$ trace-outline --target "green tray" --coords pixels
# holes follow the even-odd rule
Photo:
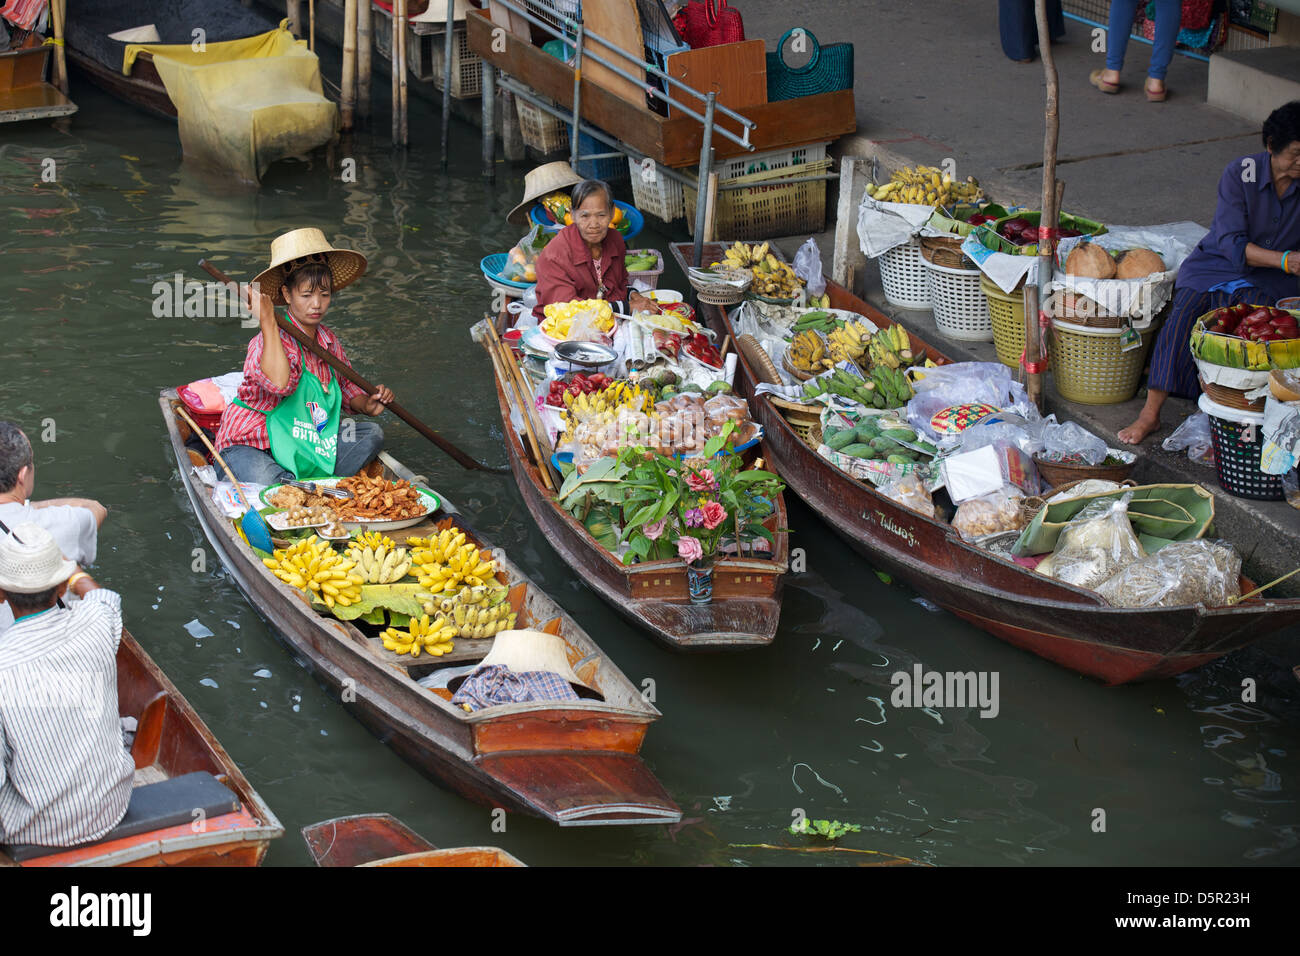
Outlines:
[[[1013,549],[1015,556],[1027,556],[1053,551],[1061,532],[1073,517],[1092,501],[1100,499],[1118,499],[1128,492],[1133,496],[1129,504],[1129,520],[1148,554],[1173,541],[1195,540],[1211,532],[1215,511],[1213,494],[1198,484],[1156,484],[1140,486],[1071,499],[1043,507],[1022,532]]]
[[[1038,256],[1038,243],[1017,245],[1003,238],[997,231],[1006,221],[1015,218],[1022,218],[1038,226],[1041,216],[1041,211],[1022,211],[999,218],[992,226],[977,227],[976,234],[982,244],[994,251],[1014,255]],[[1107,228],[1101,223],[1068,213],[1061,213],[1059,217],[1059,228],[1074,228],[1087,235],[1095,236],[1107,233]]]
[[[953,208],[956,218],[946,215],[943,210],[937,209],[927,224],[931,227],[955,235],[966,237],[977,227],[963,220],[976,213],[980,212],[1001,218],[1010,214],[1004,206],[985,201],[980,203],[958,203]]]

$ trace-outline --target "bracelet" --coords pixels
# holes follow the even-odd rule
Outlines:
[[[90,578],[89,574],[84,571],[77,571],[68,579],[67,586],[67,591],[72,591],[76,583],[83,578]]]
[[[1287,259],[1289,255],[1289,251],[1284,251],[1282,255],[1282,260],[1281,265],[1282,271],[1289,272],[1287,265]]]

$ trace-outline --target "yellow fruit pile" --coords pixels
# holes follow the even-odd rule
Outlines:
[[[812,330],[804,330],[795,334],[786,352],[787,360],[801,371],[816,374],[834,365],[834,360],[828,356],[826,346],[819,334]]]
[[[398,582],[407,575],[413,563],[407,548],[396,548],[390,539],[385,538],[386,544],[361,546],[360,540],[347,550],[347,556],[354,561],[367,584],[386,584]]]
[[[263,563],[274,572],[276,576],[291,586],[316,593],[328,607],[333,608],[336,604],[345,607],[359,600],[363,578],[353,571],[355,563],[339,555],[330,544],[314,536],[294,544],[289,549],[275,549],[272,558],[263,559]]]
[[[454,650],[453,639],[456,635],[456,628],[441,618],[432,621],[427,614],[418,619],[412,617],[405,632],[389,626],[381,635],[384,648],[399,654],[409,654],[413,657],[419,657],[422,651],[434,656],[442,656]]]
[[[432,538],[409,538],[406,543],[416,549],[411,552],[414,573],[423,587],[433,594],[457,590],[463,585],[473,586],[482,585],[493,579],[496,569],[490,553],[466,542],[466,534],[449,528]]]
[[[440,599],[431,594],[416,596],[423,601],[423,608],[427,614],[455,627],[457,636],[474,639],[490,638],[500,631],[513,628],[517,619],[517,615],[506,600],[509,589],[477,586],[463,588],[459,593],[449,596],[445,594]]]
[[[654,409],[654,398],[651,393],[629,382],[621,380],[597,392],[571,395],[566,392],[563,398],[566,408],[562,415],[563,425],[557,445],[577,438],[599,440],[610,427],[622,422],[636,426],[638,433],[659,415]]]
[[[894,172],[889,183],[879,186],[869,184],[866,190],[868,195],[879,201],[932,206],[948,206],[955,202],[974,202],[983,197],[983,192],[977,181],[968,176],[965,182],[956,182],[950,174],[932,166],[905,167]]]
[[[556,340],[564,340],[569,337],[574,319],[582,312],[595,312],[595,326],[599,331],[607,333],[613,330],[615,324],[611,307],[607,301],[595,299],[573,301],[562,303],[552,303],[544,307],[544,319],[540,326],[543,333]]]
[[[872,334],[870,329],[855,320],[833,330],[828,336],[829,354],[834,362],[851,361],[861,364],[859,360],[867,351]]]

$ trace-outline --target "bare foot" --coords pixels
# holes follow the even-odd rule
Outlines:
[[[1147,438],[1150,434],[1158,429],[1160,425],[1159,417],[1149,415],[1143,412],[1133,424],[1118,432],[1118,438],[1124,443],[1134,445],[1139,444]]]

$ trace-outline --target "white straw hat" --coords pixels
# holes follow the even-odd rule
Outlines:
[[[271,242],[271,264],[253,280],[260,285],[261,291],[269,296],[276,305],[286,305],[281,293],[281,288],[288,273],[311,262],[327,263],[332,275],[332,291],[338,291],[362,276],[367,268],[367,259],[356,251],[332,248],[321,229],[301,228],[278,236]]]
[[[495,636],[492,648],[480,663],[480,666],[498,665],[518,673],[534,671],[545,671],[556,673],[569,682],[593,690],[597,690],[579,678],[572,669],[566,651],[567,644],[561,637],[541,631],[528,629],[499,631]]]
[[[538,166],[526,174],[524,198],[507,216],[507,222],[521,224],[526,221],[526,215],[521,218],[520,213],[526,213],[533,203],[552,192],[569,190],[569,188],[582,182],[583,178],[575,172],[568,162],[558,161]]]
[[[57,543],[47,530],[31,521],[15,525],[10,534],[0,537],[0,590],[14,593],[31,594],[42,592],[66,581],[76,569],[75,563],[64,558]]]

